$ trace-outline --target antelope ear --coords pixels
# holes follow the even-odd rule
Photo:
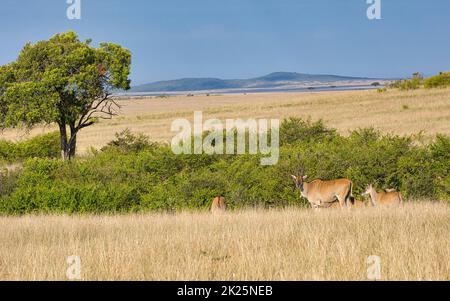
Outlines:
[[[295,180],[297,180],[297,177],[293,175],[290,176]]]
[[[303,175],[303,180],[307,179],[308,176],[306,174],[304,177]]]

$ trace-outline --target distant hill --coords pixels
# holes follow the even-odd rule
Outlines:
[[[264,76],[250,79],[233,79],[227,80],[216,78],[186,78],[174,80],[156,82],[133,87],[129,92],[165,92],[188,91],[216,90],[225,89],[262,88],[273,88],[293,85],[313,83],[319,84],[322,83],[330,83],[342,81],[362,81],[371,80],[370,78],[354,77],[331,75],[324,75],[306,74],[291,72],[276,72]]]

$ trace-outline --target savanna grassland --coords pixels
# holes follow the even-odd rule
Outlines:
[[[348,134],[349,130],[360,128],[373,127],[382,131],[401,135],[416,134],[421,131],[429,137],[437,133],[450,134],[450,89],[421,89],[407,91],[389,90],[381,94],[374,90],[366,91],[303,93],[272,93],[220,95],[200,95],[192,97],[182,96],[140,98],[118,101],[122,106],[121,115],[111,120],[102,120],[97,124],[80,132],[78,140],[79,152],[83,153],[92,147],[99,148],[111,141],[116,133],[128,129],[134,132],[141,132],[149,136],[152,141],[169,142],[175,134],[170,131],[172,120],[179,118],[193,119],[193,110],[203,111],[204,118],[217,118],[223,120],[230,118],[275,118],[282,119],[290,117],[310,118],[314,120],[323,119],[326,125],[338,129],[341,134]],[[4,131],[1,135],[3,139],[16,140],[47,132],[53,131],[57,128],[50,126],[33,129],[29,134],[23,131],[11,130]]]
[[[69,255],[78,255],[81,259],[81,279],[86,280],[367,280],[368,258],[371,254],[381,258],[381,280],[450,280],[450,210],[447,205],[424,202],[393,209],[369,208],[347,210],[333,209],[316,212],[305,209],[289,208],[282,210],[246,210],[217,215],[199,212],[186,212],[175,215],[161,214],[105,216],[41,216],[5,217],[0,219],[0,280],[65,280],[68,266],[66,260]]]
[[[18,213],[0,215],[0,280],[66,280],[67,256],[80,255],[82,280],[367,280],[367,256],[374,255],[381,257],[381,280],[450,280],[450,208],[448,201],[448,138],[439,139],[430,147],[398,137],[379,137],[368,132],[349,133],[359,128],[373,127],[384,133],[405,136],[422,132],[426,140],[433,141],[438,133],[450,135],[450,89],[401,91],[389,89],[385,92],[367,91],[312,93],[275,93],[240,95],[182,96],[120,100],[123,114],[108,121],[103,120],[79,133],[80,159],[67,163],[53,159],[32,159],[24,164],[24,172],[12,173],[2,187],[2,212]],[[128,129],[146,134],[153,141],[167,142],[171,140],[170,124],[176,118],[192,119],[194,110],[204,111],[204,118],[285,118],[292,117],[322,119],[327,127],[335,128],[342,137],[334,137],[334,132],[319,132],[318,141],[286,143],[279,164],[264,170],[258,160],[245,157],[237,159],[174,157],[168,149],[150,148],[140,153],[124,153],[115,149],[92,155],[87,152],[91,147],[99,149],[114,139],[115,133]],[[355,197],[371,179],[386,188],[397,185],[411,196],[403,207],[313,211],[301,206],[289,176],[297,152],[308,154],[312,150],[322,153],[327,159],[309,160],[310,177],[347,176],[355,182]],[[223,192],[235,210],[219,215],[212,215],[205,210],[212,194]],[[7,130],[1,134],[1,139],[20,140],[55,129],[50,126],[36,129],[29,133]],[[137,203],[145,211],[133,211]],[[273,205],[288,200],[278,208]],[[191,210],[182,208],[185,203]],[[423,195],[423,201],[415,201]]]

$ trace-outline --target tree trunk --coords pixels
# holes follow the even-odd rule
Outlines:
[[[77,138],[77,132],[78,132],[74,124],[69,124],[70,130],[70,134],[69,138],[68,135],[65,123],[61,123],[59,126],[60,130],[60,138],[61,152],[61,156],[62,160],[69,160],[75,157],[76,152]]]
[[[61,155],[62,160],[66,160],[69,159],[68,144],[67,135],[66,126],[64,123],[60,123],[62,124],[59,124],[60,135],[60,139]]]
[[[68,147],[69,160],[70,159],[74,158],[76,153],[77,137],[77,132],[78,132],[74,124],[70,124],[71,136]]]

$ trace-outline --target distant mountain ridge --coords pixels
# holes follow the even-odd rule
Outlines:
[[[166,92],[189,91],[215,90],[228,89],[274,88],[298,84],[315,83],[330,83],[342,81],[358,81],[377,80],[372,78],[343,76],[335,75],[313,74],[307,74],[292,72],[276,72],[260,77],[248,79],[228,79],[228,80],[217,78],[185,78],[173,80],[156,82],[132,87],[131,92]]]

